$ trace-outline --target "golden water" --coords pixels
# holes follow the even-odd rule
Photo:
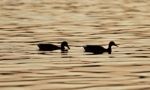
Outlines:
[[[150,90],[150,0],[1,0],[0,3],[0,73],[0,90]],[[82,46],[88,44],[99,44],[103,45],[107,47],[108,42],[112,40],[115,41],[120,47],[113,47],[113,51],[111,55],[106,53],[101,55],[89,55],[86,53],[84,53]],[[52,43],[58,45],[64,40],[68,41],[71,49],[68,53],[60,53],[60,51],[48,52],[44,52],[38,51],[37,44],[40,43]]]

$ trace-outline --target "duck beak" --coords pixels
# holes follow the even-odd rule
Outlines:
[[[116,47],[120,47],[116,44],[115,45]]]
[[[70,49],[69,45],[67,45],[67,48]]]

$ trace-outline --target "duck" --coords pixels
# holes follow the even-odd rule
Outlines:
[[[110,54],[112,53],[112,48],[110,47],[114,46],[118,46],[117,47],[119,46],[113,41],[110,41],[108,45],[108,48],[105,48],[100,45],[87,45],[83,46],[83,47],[85,51],[86,52],[90,52],[94,54],[101,54],[105,52],[109,52],[107,53]]]
[[[67,41],[65,41],[61,42],[61,45],[59,46],[51,44],[39,44],[37,45],[39,49],[39,51],[51,51],[55,50],[68,51],[70,48]],[[67,47],[67,48],[66,49],[66,47]]]

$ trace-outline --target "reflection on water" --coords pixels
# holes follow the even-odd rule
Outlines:
[[[23,89],[30,90],[99,90],[97,89],[105,90],[149,90],[150,76],[150,55],[150,42],[150,29],[149,31],[150,26],[149,15],[150,15],[149,6],[150,2],[147,0],[141,0],[143,1],[135,0],[130,1],[128,0],[119,0],[115,1],[105,0],[78,0],[74,1],[70,0],[44,0],[40,1],[30,0],[0,0],[0,44],[0,86],[1,90],[18,90],[16,89],[23,90]],[[106,53],[101,55],[89,55],[89,53],[84,53],[82,46],[88,44],[100,44],[107,47],[108,42],[112,40],[115,41],[120,46],[113,49],[112,54],[110,55]],[[61,41],[65,41],[64,40],[68,41],[71,49],[68,53],[62,53],[58,50],[50,52],[51,51],[38,51],[37,43],[55,43],[59,45]]]

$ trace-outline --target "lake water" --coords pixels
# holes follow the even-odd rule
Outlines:
[[[1,0],[0,3],[0,72],[0,90],[150,90],[150,0],[78,0]],[[90,55],[84,52],[82,46],[88,44],[98,44],[107,47],[109,41],[115,41],[120,47],[113,47],[113,51],[111,55],[106,53],[99,55]],[[37,43],[52,43],[58,45],[64,40],[68,42],[70,46],[71,50],[67,53],[60,53],[60,51],[46,52],[38,51]]]

